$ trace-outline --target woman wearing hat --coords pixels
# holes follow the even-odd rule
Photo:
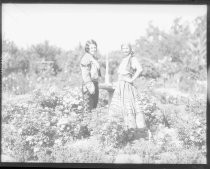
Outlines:
[[[141,111],[140,104],[140,100],[136,87],[132,84],[135,80],[140,74],[142,70],[142,68],[138,61],[139,60],[135,57],[130,44],[123,44],[122,46],[121,44],[122,59],[118,69],[118,80],[116,84],[115,85],[115,91],[109,108],[109,112],[110,120],[113,121],[118,120],[116,121],[121,121],[126,129],[146,129],[145,120],[143,112]]]
[[[96,51],[97,53],[97,44],[94,40],[90,40],[86,42],[85,49],[85,54],[82,58],[80,64],[81,69],[82,73],[82,80],[83,78],[82,89],[83,99],[86,107],[89,111],[97,107],[98,99],[99,95],[98,80],[101,75],[100,70],[100,66],[97,60]]]

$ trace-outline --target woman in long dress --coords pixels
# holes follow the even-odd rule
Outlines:
[[[133,129],[135,131],[139,129],[143,129],[144,132],[146,128],[146,127],[144,115],[141,109],[140,105],[141,103],[138,92],[136,88],[133,83],[135,79],[139,76],[142,70],[142,68],[136,57],[134,57],[132,49],[130,44],[123,44],[121,47],[122,55],[123,53],[123,58],[119,66],[118,71],[118,80],[115,84],[115,89],[111,103],[109,109],[109,119],[112,121],[118,121],[120,120],[124,126],[126,130],[131,130]]]

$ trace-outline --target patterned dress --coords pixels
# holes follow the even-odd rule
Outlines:
[[[146,127],[145,122],[144,114],[141,110],[140,103],[140,98],[137,91],[136,87],[132,84],[124,80],[125,78],[132,77],[134,73],[136,68],[139,67],[141,70],[141,67],[138,61],[135,57],[131,56],[124,58],[121,63],[118,70],[118,81],[116,84],[115,91],[113,95],[112,101],[109,108],[109,118],[111,121],[120,120],[124,125],[126,129],[134,129],[138,128],[143,129]]]

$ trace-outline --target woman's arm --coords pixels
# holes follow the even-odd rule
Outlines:
[[[137,58],[133,57],[132,60],[132,68],[133,66],[136,70],[136,71],[132,78],[131,79],[133,82],[138,76],[139,78],[139,76],[143,69],[142,68]]]
[[[133,83],[135,79],[139,76],[143,69],[142,68],[137,58],[133,57],[131,59],[131,64],[132,68],[136,69],[136,70],[132,78],[126,78],[125,80],[130,83]]]
[[[82,74],[82,78],[88,90],[91,94],[94,94],[95,90],[95,88],[93,82],[92,82],[90,73],[91,65],[90,60],[85,56],[84,56],[81,61],[81,68]]]

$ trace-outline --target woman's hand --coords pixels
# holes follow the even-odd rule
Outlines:
[[[122,79],[125,81],[129,83],[133,83],[133,79],[131,78],[125,77],[127,78]]]
[[[94,82],[88,82],[86,85],[87,88],[90,94],[94,94],[95,92],[95,87],[93,83]]]
[[[112,85],[115,90],[116,86],[117,88],[118,82],[113,82]]]

